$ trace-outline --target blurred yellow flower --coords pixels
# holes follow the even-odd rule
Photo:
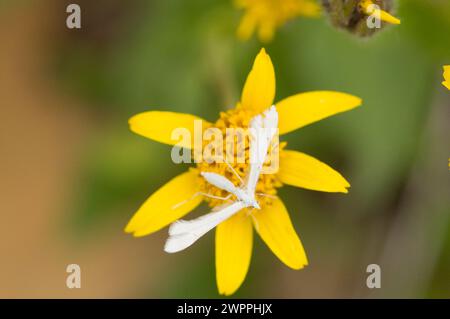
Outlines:
[[[288,21],[299,16],[315,17],[320,15],[321,7],[313,0],[235,0],[236,6],[241,9],[246,10],[241,20],[237,33],[239,38],[243,40],[247,40],[252,36],[254,32],[257,32],[259,39],[263,42],[267,42],[271,41],[276,30]]]
[[[442,83],[444,86],[450,90],[450,65],[446,65],[448,66],[444,66],[444,75],[443,73],[444,81]]]
[[[280,146],[279,168],[278,173],[261,175],[255,191],[272,195],[260,201],[261,210],[251,211],[244,209],[217,226],[215,239],[216,255],[216,277],[219,293],[229,295],[235,292],[245,279],[250,263],[253,239],[253,224],[256,231],[276,256],[288,266],[294,269],[302,269],[308,262],[302,244],[291,222],[287,209],[279,197],[275,196],[278,188],[285,184],[317,191],[347,193],[350,185],[337,171],[313,157],[296,151],[284,149],[285,143]],[[184,173],[174,178],[150,196],[134,215],[124,230],[136,236],[144,236],[159,230],[182,217],[194,209],[204,200],[213,208],[224,203],[208,197],[194,196],[200,192],[225,197],[225,192],[205,182],[200,173],[205,171],[220,173],[238,185],[240,180],[227,169],[227,164],[203,161]],[[256,58],[245,83],[240,101],[234,109],[222,113],[214,125],[203,120],[203,129],[214,126],[221,129],[232,127],[247,128],[251,118],[272,106],[275,95],[275,72],[269,55],[262,49]],[[279,119],[279,134],[285,134],[335,114],[350,110],[362,104],[360,98],[344,93],[329,91],[314,91],[291,96],[275,104]],[[197,116],[170,112],[150,111],[133,116],[129,121],[131,130],[139,135],[174,146],[178,142],[171,139],[171,133],[175,128],[184,127],[194,133],[194,120],[199,120]],[[242,178],[248,173],[249,160],[244,163],[230,163]]]
[[[369,15],[373,15],[378,17],[383,21],[392,24],[401,24],[401,21],[387,12],[378,8],[376,4],[371,0],[362,0],[359,4],[360,9],[364,14]]]

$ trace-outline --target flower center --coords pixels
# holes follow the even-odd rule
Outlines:
[[[237,187],[242,187],[241,180],[245,181],[250,169],[249,160],[249,139],[248,134],[244,135],[245,142],[240,141],[236,138],[231,139],[233,146],[228,145],[228,151],[232,149],[233,153],[231,162],[229,156],[225,156],[227,153],[227,145],[231,137],[226,135],[230,133],[230,128],[236,129],[235,131],[248,129],[250,121],[256,114],[252,111],[246,110],[239,106],[236,108],[225,112],[221,112],[220,117],[215,124],[214,127],[222,131],[223,145],[223,157],[227,159],[228,164],[225,162],[215,162],[211,159],[203,158],[203,161],[197,164],[198,173],[203,172],[213,172],[224,176],[228,179]],[[274,197],[277,193],[277,188],[283,186],[276,174],[260,174],[258,182],[256,186],[255,197],[262,209],[265,205],[270,205]],[[199,175],[200,191],[215,197],[226,197],[230,195],[227,191],[218,188],[212,185]],[[205,199],[211,207],[215,207],[224,204],[224,200],[205,196]],[[243,147],[244,153],[241,160],[238,159],[239,147]],[[280,151],[285,147],[286,143],[280,143],[279,147]],[[240,177],[239,179],[229,166],[229,164]],[[232,195],[229,200],[236,200],[236,196]],[[204,147],[210,142],[204,142]]]

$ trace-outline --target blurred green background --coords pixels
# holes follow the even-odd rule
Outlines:
[[[185,252],[173,255],[163,253],[166,230],[137,240],[123,233],[124,226],[143,201],[155,190],[188,167],[170,161],[170,148],[131,133],[126,122],[131,115],[148,110],[164,110],[196,114],[213,122],[221,110],[233,107],[238,100],[246,76],[261,45],[256,39],[244,43],[236,40],[235,31],[242,13],[235,8],[231,0],[182,0],[14,1],[1,0],[0,5],[0,114],[4,120],[0,131],[2,155],[1,211],[3,220],[0,238],[0,249],[4,262],[0,268],[0,297],[148,297],[157,298],[218,297],[215,280],[213,232]],[[274,63],[277,79],[276,100],[301,92],[313,90],[337,90],[357,95],[364,100],[363,106],[351,112],[333,117],[285,136],[291,148],[313,155],[341,172],[353,185],[348,195],[326,194],[287,187],[279,190],[307,252],[310,265],[300,272],[288,269],[257,239],[247,280],[233,297],[272,298],[338,297],[343,298],[450,298],[450,174],[448,169],[450,125],[450,92],[442,86],[442,66],[450,63],[450,2],[446,0],[399,0],[397,14],[402,20],[401,26],[390,26],[372,38],[360,39],[332,27],[325,16],[318,19],[297,18],[279,29],[273,42],[265,46]],[[82,270],[82,289],[74,291],[65,288],[65,264],[78,263]],[[67,4],[77,2],[82,8],[82,30],[68,30],[65,25]],[[366,266],[373,263],[380,264],[382,271],[382,288],[371,290],[366,287]],[[203,206],[196,211],[206,212],[207,207]]]

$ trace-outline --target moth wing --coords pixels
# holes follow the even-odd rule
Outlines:
[[[223,176],[219,174],[211,172],[201,172],[202,177],[209,183],[215,186],[220,189],[224,190],[233,194],[237,196],[238,193],[237,188],[230,180]]]
[[[262,167],[265,161],[270,144],[277,131],[278,125],[278,114],[274,105],[263,113],[264,117],[262,115],[258,115],[253,118],[250,123],[250,152],[249,156],[250,160],[250,168],[246,185],[247,190],[250,194],[254,194],[257,182],[258,182]]]
[[[169,237],[165,244],[164,250],[169,253],[173,253],[181,251],[187,248],[197,241],[200,238],[219,224],[226,220],[245,207],[245,205],[240,200],[225,207],[221,210],[207,214],[196,219],[189,221],[180,220],[172,224],[169,229]]]

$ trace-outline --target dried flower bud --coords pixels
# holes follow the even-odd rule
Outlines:
[[[400,24],[400,20],[391,15],[393,7],[393,0],[322,0],[323,6],[334,26],[344,29],[352,33],[362,37],[370,36],[383,28],[387,23],[392,24]]]

